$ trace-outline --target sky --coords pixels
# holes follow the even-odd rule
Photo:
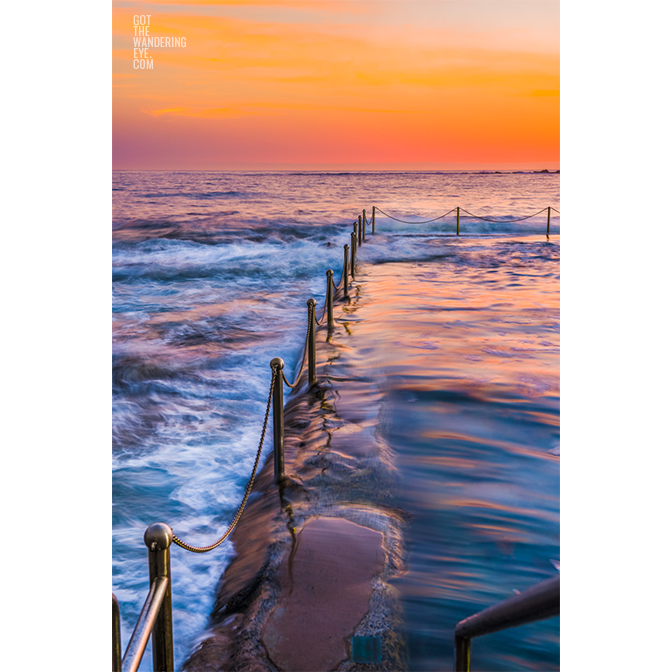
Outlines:
[[[143,2],[113,1],[113,168],[125,170],[308,169],[352,168],[369,169],[560,168],[560,21],[558,0],[198,0],[151,0]],[[134,53],[135,19],[147,23],[148,37],[184,38],[185,47],[146,47],[146,54]]]

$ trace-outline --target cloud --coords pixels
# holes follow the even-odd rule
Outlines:
[[[217,108],[201,106],[164,108],[152,110],[143,110],[143,113],[156,117],[165,115],[211,119],[235,118],[245,116],[256,116],[288,111],[352,112],[376,114],[413,114],[415,110],[373,108],[356,106],[336,106],[325,104],[312,104],[269,102],[261,102],[259,103],[251,103],[235,107],[223,107]]]
[[[142,5],[153,6],[161,6],[182,7],[186,9],[191,9],[195,7],[241,7],[245,8],[256,7],[284,9],[296,9],[337,13],[343,13],[344,0],[211,0],[173,0],[143,0]],[[366,3],[360,2],[352,3],[348,2],[348,10],[362,11]],[[120,8],[137,8],[137,2],[133,1],[123,2],[114,3]]]

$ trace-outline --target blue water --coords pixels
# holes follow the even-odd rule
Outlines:
[[[558,573],[559,567],[559,238],[531,235],[478,238],[433,237],[430,242],[435,258],[416,262],[376,264],[359,273],[360,295],[350,332],[357,347],[358,374],[376,380],[382,399],[377,425],[378,440],[391,448],[400,481],[394,497],[408,519],[404,532],[406,553],[405,572],[392,580],[401,594],[411,670],[446,670],[453,658],[453,630],[458,621]],[[473,670],[559,670],[559,618],[475,639],[472,648]],[[387,247],[390,234],[376,235],[364,248],[367,255],[377,246]]]
[[[113,586],[122,610],[122,648],[126,646],[147,592],[146,550],[142,540],[145,528],[157,520],[168,523],[179,537],[195,545],[209,544],[225,529],[239,503],[253,463],[270,382],[269,360],[281,355],[291,377],[304,342],[306,298],[325,299],[325,269],[332,268],[339,281],[344,247],[358,213],[375,205],[401,219],[418,220],[436,217],[458,205],[475,214],[501,220],[494,224],[461,216],[460,234],[488,239],[494,232],[519,237],[546,232],[546,213],[516,224],[504,221],[533,213],[549,205],[559,210],[559,174],[419,173],[308,173],[116,172],[113,179]],[[174,625],[177,666],[185,660],[207,622],[217,581],[233,552],[228,542],[206,555],[193,555],[175,547],[172,554]],[[425,233],[449,236],[455,232],[455,216],[427,225],[404,224],[377,216],[377,231],[388,234],[387,245],[364,247],[359,258],[365,263],[432,260],[437,250]],[[459,264],[476,270],[482,262],[482,255],[461,256]],[[551,233],[559,233],[559,218],[553,213]],[[479,593],[479,576],[465,590]],[[415,478],[433,478],[408,465]],[[544,549],[541,555],[556,557],[557,549]],[[549,497],[557,499],[556,484],[551,482]],[[462,595],[464,604],[474,604],[473,595]],[[151,669],[151,657],[147,656],[142,669]],[[448,525],[437,512],[439,526]],[[400,452],[400,469],[407,462]]]

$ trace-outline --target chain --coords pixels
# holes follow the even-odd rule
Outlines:
[[[402,223],[411,224],[424,224],[434,222],[445,217],[455,211],[457,207],[450,211],[434,219],[423,221],[408,221],[399,219],[390,215],[386,213],[376,205],[376,210],[380,212],[385,216],[389,218]]]
[[[325,316],[327,312],[327,300],[325,297],[325,304],[324,304],[322,316],[320,320],[318,320],[315,312],[314,315],[315,323],[319,326],[324,322]]]
[[[308,345],[310,333],[311,320],[312,316],[312,309],[308,321],[308,325],[302,358],[300,367],[293,384],[288,382],[283,369],[282,376],[285,383],[288,387],[293,388],[297,385],[304,367]]]
[[[473,217],[480,220],[495,223],[512,223],[522,221],[538,215],[543,212],[544,212],[548,209],[543,207],[543,209],[531,215],[524,217],[516,219],[502,220],[498,220],[481,217],[475,215],[461,208],[461,214],[464,213],[469,216]]]
[[[461,207],[460,213],[484,221],[495,223],[510,223],[522,221],[534,217],[547,210],[547,207],[531,215],[525,217],[509,220],[499,220],[482,217],[473,214]],[[377,210],[387,217],[399,222],[409,224],[424,224],[434,222],[445,217],[455,211],[457,208],[454,209],[434,219],[416,222],[398,219],[386,213],[376,205]],[[551,207],[556,213],[561,214],[555,208]]]
[[[241,517],[253,485],[261,453],[267,427],[273,392],[277,374],[277,366],[273,370],[265,416],[259,444],[253,469],[242,501],[233,520],[224,534],[214,543],[208,546],[202,547],[191,546],[180,539],[173,533],[173,540],[177,545],[186,550],[196,553],[203,553],[211,551],[222,543],[232,532]]]

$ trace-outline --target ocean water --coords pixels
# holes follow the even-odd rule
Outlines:
[[[401,220],[432,219],[459,206],[494,223],[461,216],[459,240],[455,238],[455,214],[430,224],[406,224],[376,215],[376,244],[364,246],[358,256],[360,264],[413,267],[418,274],[431,273],[439,258],[446,260],[435,284],[443,296],[450,290],[453,270],[459,285],[460,316],[450,332],[455,348],[464,350],[443,376],[439,395],[425,391],[434,363],[410,359],[404,377],[416,363],[424,385],[397,384],[388,405],[393,411],[380,429],[399,455],[398,467],[412,485],[399,499],[414,520],[409,527],[409,573],[402,591],[406,611],[418,626],[409,630],[411,656],[418,669],[440,669],[446,654],[445,634],[459,619],[540,579],[558,557],[558,391],[538,369],[544,357],[557,358],[557,297],[559,216],[553,212],[550,243],[545,242],[546,212],[521,222],[506,222],[551,206],[559,210],[559,175],[530,173],[305,173],[115,172],[113,178],[113,586],[122,610],[122,648],[126,646],[148,590],[144,530],[155,521],[167,522],[187,542],[200,546],[219,538],[239,504],[254,459],[270,384],[270,359],[281,356],[292,379],[304,342],[307,297],[324,301],[326,268],[340,280],[343,252],[358,213],[374,205]],[[207,623],[217,581],[233,552],[227,541],[209,554],[195,555],[174,547],[172,557],[175,652],[178,666],[185,660]],[[508,651],[502,669],[554,669],[557,665],[557,623],[531,625],[530,645]],[[454,416],[467,418],[485,391],[498,391],[486,398],[494,416],[469,463],[462,453],[478,432],[474,428],[446,426],[425,437],[422,430],[444,415],[442,404],[456,402]],[[431,354],[436,343],[424,332],[411,332],[397,343],[399,352]],[[442,489],[454,476],[466,491],[425,502],[416,493]],[[437,587],[446,556],[455,559],[454,569],[468,578]],[[506,532],[501,539],[483,511],[505,516]],[[454,383],[454,398],[444,384],[466,379],[482,384],[478,389]],[[472,544],[466,533],[480,524],[482,546]],[[492,568],[505,559],[508,584]],[[458,435],[447,454],[440,454],[446,438]],[[515,378],[507,379],[506,365],[516,361]],[[469,551],[477,550],[477,561],[469,565]],[[456,506],[467,515],[462,518],[449,512]],[[151,669],[151,656],[146,656],[142,669]],[[513,349],[543,349],[543,355]],[[478,345],[492,331],[493,342]],[[390,287],[401,287],[392,272]],[[474,641],[474,664],[481,638]],[[267,439],[264,456],[273,448]],[[496,563],[482,562],[494,554]]]
[[[458,621],[558,573],[559,565],[559,245],[556,236],[459,237],[436,236],[424,242],[435,251],[432,259],[364,265],[358,274],[358,300],[348,311],[348,330],[357,352],[357,374],[374,381],[381,398],[377,419],[377,439],[391,448],[397,473],[394,499],[407,518],[405,529],[406,571],[392,580],[401,593],[411,670],[447,670],[453,657],[453,630]],[[559,670],[559,617],[474,639],[472,650],[473,670]],[[390,234],[376,234],[363,250],[367,255],[390,244]],[[339,385],[340,397],[353,393]]]

